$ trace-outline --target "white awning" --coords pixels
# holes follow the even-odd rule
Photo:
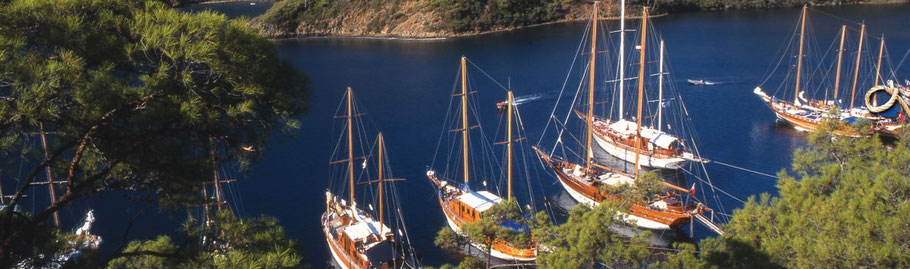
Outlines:
[[[487,191],[481,191],[477,192],[469,191],[463,194],[457,198],[468,206],[479,212],[483,212],[487,210],[497,203],[499,203],[503,200],[500,197]]]
[[[664,132],[658,130],[643,126],[641,132],[641,136],[648,139],[653,144],[661,148],[668,149],[678,138]],[[621,120],[610,124],[610,129],[617,133],[625,135],[631,135],[635,134],[637,128],[634,122],[623,120]]]
[[[345,227],[344,232],[347,236],[356,241],[367,237],[371,235],[375,235],[379,236],[379,227],[382,226],[384,231],[391,231],[387,226],[383,225],[376,221],[369,219],[364,220],[347,227]]]

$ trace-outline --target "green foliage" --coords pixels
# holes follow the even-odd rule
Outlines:
[[[44,238],[46,231],[41,228],[50,215],[76,200],[108,191],[135,190],[135,198],[156,202],[165,209],[176,209],[202,202],[197,190],[209,176],[212,166],[208,150],[210,137],[220,137],[215,161],[236,160],[247,163],[258,158],[271,135],[277,131],[291,132],[300,126],[296,118],[305,111],[304,100],[308,97],[307,79],[286,62],[278,58],[274,44],[239,20],[232,20],[212,12],[184,13],[155,1],[19,0],[0,2],[0,131],[0,159],[7,168],[26,164],[21,175],[4,170],[0,178],[17,178],[23,186],[17,186],[19,197],[31,188],[31,184],[47,163],[56,179],[67,183],[57,185],[57,202],[20,222],[11,222],[12,210],[8,208],[0,221],[0,267],[7,267],[15,261],[38,254],[37,250],[15,247],[24,238]],[[49,133],[47,150],[50,160],[44,163],[45,150],[35,141],[42,129]],[[10,208],[21,200],[15,198]],[[241,150],[253,146],[255,151]]]
[[[701,9],[732,9],[755,8],[799,7],[805,5],[823,5],[846,4],[854,4],[864,1],[858,0],[849,0],[845,1],[831,0],[816,1],[802,0],[656,0],[654,3],[657,8],[663,9],[671,11]]]
[[[478,1],[473,0],[433,0],[427,5],[435,10],[442,13],[443,21],[439,27],[453,32],[482,31],[493,29],[499,27],[508,27],[523,26],[553,21],[563,18],[568,11],[564,4],[575,2],[570,0],[485,0]]]
[[[43,222],[36,230],[35,236],[31,237],[15,242],[10,246],[15,254],[14,259],[20,260],[37,268],[42,268],[60,266],[63,261],[58,261],[56,255],[64,252],[72,247],[81,243],[71,234],[64,233],[52,225]],[[11,225],[22,225],[28,222],[30,216],[27,213],[16,211],[10,212],[0,212],[0,216],[2,216],[10,221]],[[94,255],[94,253],[84,253],[87,255]],[[11,214],[8,219],[6,214]],[[30,255],[22,255],[26,253]]]
[[[876,137],[857,138],[853,139],[833,136],[830,132],[823,130],[810,136],[810,147],[796,150],[791,173],[781,172],[778,187],[781,196],[774,199],[765,194],[759,199],[752,198],[735,216],[727,227],[728,236],[722,237],[728,247],[734,242],[751,247],[768,256],[771,262],[787,267],[812,267],[822,263],[832,267],[910,267],[910,230],[906,229],[910,224],[910,181],[910,148],[907,137],[887,147]]]
[[[623,225],[617,217],[620,208],[610,203],[603,203],[599,206],[589,210],[586,206],[577,206],[570,211],[568,221],[560,225],[544,225],[534,230],[539,250],[537,262],[542,268],[590,268],[597,264],[601,264],[608,267],[627,267],[632,268],[645,266],[650,253],[648,246],[649,231],[636,237],[628,238],[609,229],[611,225]]]
[[[634,183],[634,185],[624,184],[618,186],[602,185],[600,186],[600,190],[616,196],[635,201],[649,201],[655,194],[662,194],[666,192],[667,188],[663,183],[659,175],[654,171],[650,171],[642,174],[640,176]]]
[[[504,222],[509,221],[515,222],[524,225],[528,227],[537,226],[537,224],[532,224],[530,219],[523,217],[517,200],[505,200],[495,205],[483,213],[482,219],[474,222],[462,224],[461,228],[470,240],[484,246],[484,252],[487,253],[487,264],[489,264],[491,255],[490,255],[492,246],[496,241],[501,240],[517,248],[527,248],[531,246],[531,234],[527,232],[516,231],[500,225]]]
[[[152,240],[130,242],[125,251],[114,256],[120,256],[108,263],[108,268],[296,268],[302,259],[296,242],[287,238],[283,230],[274,218],[262,217],[240,220],[229,210],[221,210],[212,219],[209,226],[201,226],[191,219],[186,224],[186,243],[176,246],[168,236],[160,236]]]
[[[337,18],[353,10],[365,10],[373,13],[373,19],[367,24],[366,33],[376,33],[386,28],[393,29],[402,19],[417,10],[441,14],[442,21],[435,23],[435,28],[451,31],[455,33],[490,30],[496,28],[522,26],[553,21],[564,18],[568,10],[567,5],[578,0],[484,0],[480,1],[468,0],[437,0],[421,1],[409,10],[402,10],[401,4],[408,0],[286,0],[277,3],[261,17],[262,21],[275,26],[282,31],[293,33],[301,22],[316,29],[325,29],[337,26],[329,24],[330,18]]]
[[[466,237],[460,235],[450,228],[448,227],[443,227],[437,234],[434,240],[434,245],[441,248],[447,252],[456,255],[461,256],[463,247],[469,243]]]

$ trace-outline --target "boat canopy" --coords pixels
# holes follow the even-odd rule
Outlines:
[[[382,226],[384,231],[391,231],[388,227],[379,223],[379,222],[368,219],[366,219],[355,224],[345,227],[344,232],[347,236],[356,241],[361,240],[370,236],[371,235],[376,235],[382,237],[379,233],[379,227]]]
[[[669,149],[672,144],[679,139],[664,132],[643,126],[641,132],[641,136],[648,139],[653,144],[661,148]],[[624,120],[620,120],[609,125],[609,126],[613,131],[627,136],[635,134],[636,130],[636,123]]]
[[[497,203],[499,203],[503,200],[500,197],[487,191],[480,191],[478,192],[468,191],[456,198],[466,205],[481,213],[487,210]]]

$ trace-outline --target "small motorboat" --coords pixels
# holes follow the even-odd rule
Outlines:
[[[704,80],[699,80],[689,79],[687,80],[689,85],[712,85],[716,84],[715,82]]]
[[[507,101],[502,101],[497,103],[496,105],[498,110],[504,110],[506,109],[508,105],[508,101],[506,100]]]

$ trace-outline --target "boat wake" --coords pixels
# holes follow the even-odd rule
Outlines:
[[[555,92],[549,92],[532,94],[523,96],[519,96],[514,98],[515,105],[519,105],[527,103],[532,102],[538,101],[546,99],[550,99],[554,98],[558,96],[558,92],[553,91]]]

